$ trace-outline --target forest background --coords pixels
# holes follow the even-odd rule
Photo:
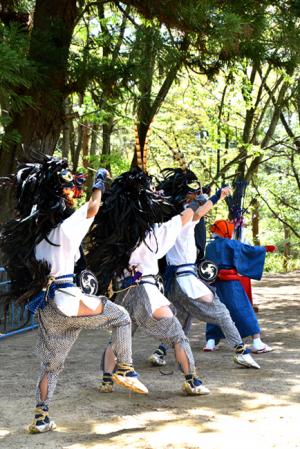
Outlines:
[[[68,158],[72,170],[87,173],[89,187],[94,173],[89,168],[107,167],[115,177],[136,162],[135,127],[139,136],[142,154],[150,174],[158,176],[162,168],[178,166],[174,159],[174,150],[182,152],[191,169],[198,175],[203,185],[210,184],[213,190],[229,182],[234,188],[233,198],[238,196],[240,183],[248,183],[240,205],[245,211],[246,239],[253,244],[277,244],[279,251],[268,256],[266,269],[270,271],[287,271],[300,267],[300,230],[299,226],[300,162],[300,1],[216,0],[150,0],[106,1],[44,0],[29,1],[2,0],[0,8],[0,176],[7,176],[15,170],[17,161],[27,160],[33,150]],[[0,223],[12,215],[13,199],[10,191],[2,188],[0,192]],[[212,212],[207,221],[227,217],[228,213],[224,204]]]

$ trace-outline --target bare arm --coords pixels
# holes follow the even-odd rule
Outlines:
[[[100,207],[101,200],[102,196],[102,194],[101,190],[95,189],[94,189],[88,203],[87,214],[87,218],[93,218],[97,214]]]
[[[201,205],[195,212],[193,217],[193,221],[198,221],[205,215],[209,212],[214,205],[212,201],[210,200],[208,200],[205,204]],[[222,200],[232,193],[230,187],[225,187],[221,189],[220,200]]]
[[[94,218],[97,213],[100,207],[100,206],[102,195],[105,189],[105,181],[108,176],[109,178],[109,173],[106,169],[102,168],[101,168],[97,171],[95,181],[92,188],[92,194],[88,203],[87,216],[87,218]]]
[[[194,215],[194,211],[190,208],[189,207],[186,209],[180,214],[182,225],[183,226],[187,223],[192,220]]]

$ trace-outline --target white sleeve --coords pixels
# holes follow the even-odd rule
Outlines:
[[[154,232],[152,232],[146,237],[145,242],[149,246],[151,250],[155,252],[157,259],[162,258],[173,246],[182,228],[181,215],[177,215],[170,220],[160,225],[155,225]]]
[[[86,203],[75,211],[71,216],[64,220],[61,225],[61,229],[67,239],[72,242],[75,247],[79,246],[81,242],[87,233],[95,217],[87,218],[88,203]]]

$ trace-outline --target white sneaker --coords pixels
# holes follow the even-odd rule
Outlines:
[[[186,394],[190,396],[205,395],[209,394],[210,390],[202,384],[202,383],[199,379],[195,378],[191,379],[193,380],[185,380],[185,381],[182,386],[182,391]]]
[[[164,354],[160,354],[156,352],[154,352],[148,359],[148,360],[152,366],[165,366],[166,364],[165,356]]]
[[[216,350],[215,340],[213,339],[209,339],[206,343],[205,347],[203,349],[204,352],[212,352]]]
[[[264,344],[264,342],[262,347],[258,349],[253,346],[250,347],[251,352],[255,354],[261,354],[265,353],[272,352],[274,349],[266,344]]]
[[[257,363],[253,358],[250,353],[246,353],[248,354],[235,354],[233,359],[235,363],[236,363],[242,366],[250,368],[260,369],[260,367]]]

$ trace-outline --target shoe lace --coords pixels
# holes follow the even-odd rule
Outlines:
[[[118,364],[118,365],[115,372],[117,374],[126,377],[136,377],[138,376],[134,369],[132,365],[128,364]]]

